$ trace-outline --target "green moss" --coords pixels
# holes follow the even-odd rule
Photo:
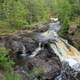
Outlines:
[[[4,75],[4,76],[3,80],[21,80],[21,76],[17,73],[13,73],[15,72],[13,71],[9,72],[6,72]]]
[[[30,80],[33,80],[34,76],[39,76],[43,71],[44,70],[40,67],[36,67],[32,69],[33,70],[26,74],[27,76],[28,78],[29,76]],[[42,79],[41,78],[41,80],[42,80]]]

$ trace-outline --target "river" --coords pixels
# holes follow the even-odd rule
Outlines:
[[[40,42],[41,43],[48,41],[50,42],[50,45],[53,50],[58,57],[59,55],[59,57],[62,63],[63,61],[68,63],[71,67],[78,71],[80,71],[80,52],[78,50],[68,43],[68,41],[60,37],[57,33],[60,29],[61,28],[60,23],[58,20],[57,22],[49,23],[49,28],[46,32],[40,33],[39,32],[36,36],[37,38]],[[42,49],[40,47],[36,49],[38,49],[39,50],[34,50],[36,51],[30,56],[36,56],[38,52],[38,51]],[[37,53],[35,52],[37,51]]]

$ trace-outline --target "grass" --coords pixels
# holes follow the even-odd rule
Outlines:
[[[0,21],[0,35],[6,35],[15,31],[15,29],[11,27],[10,27],[8,23],[3,21]]]
[[[30,30],[34,29],[37,25],[42,24],[48,22],[46,21],[41,21],[33,23],[29,25],[27,25],[20,27],[10,26],[7,22],[1,21],[0,22],[0,36],[4,35],[8,35],[15,32],[19,30],[26,30],[24,29]]]

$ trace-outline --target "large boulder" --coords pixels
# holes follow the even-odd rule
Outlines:
[[[68,32],[70,34],[74,34],[76,32],[77,28],[77,24],[73,23],[71,24],[70,24]]]
[[[74,28],[73,26],[74,29],[71,28],[72,31],[68,33],[67,39],[68,38],[70,42],[71,44],[72,42],[72,45],[76,47],[76,48],[80,50],[80,26],[77,27],[76,25]],[[71,34],[70,35],[70,33],[71,33]]]

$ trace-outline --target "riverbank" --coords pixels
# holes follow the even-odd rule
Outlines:
[[[43,27],[43,25],[48,23],[48,21],[38,21],[40,22],[33,23],[30,25],[26,25],[22,27],[17,27],[17,28],[13,26],[12,27],[8,25],[6,24],[8,23],[2,24],[4,23],[0,24],[0,36],[2,36],[12,34],[16,32],[27,30],[39,29],[39,28]]]
[[[74,80],[79,79],[79,77],[80,73],[77,71],[75,71],[76,66],[73,66],[73,65],[70,60],[73,60],[74,64],[77,65],[75,60],[74,58],[70,59],[67,59],[67,56],[74,56],[79,54],[77,52],[76,54],[76,49],[75,49],[64,40],[60,40],[62,39],[56,35],[55,34],[57,34],[58,33],[54,32],[54,27],[53,25],[53,30],[48,30],[47,24],[40,24],[34,27],[38,27],[31,30],[26,30],[28,29],[22,30],[20,30],[15,32],[8,35],[2,36],[1,40],[1,44],[5,42],[4,47],[2,45],[2,50],[6,55],[9,55],[10,59],[14,61],[15,63],[14,67],[12,67],[13,71],[8,72],[10,73],[14,73],[11,77],[14,79],[13,77],[15,73],[19,74],[22,77],[21,80],[27,79],[25,80],[36,80],[34,79],[40,80],[38,79],[45,80],[56,80],[58,78],[58,80],[59,80],[59,78],[62,78],[62,80],[67,80],[67,77],[68,75],[68,79],[70,80]],[[7,52],[4,52],[6,46],[7,50],[9,49],[9,53],[7,54],[5,53]],[[10,66],[12,65],[12,62],[10,62],[10,64],[7,65]],[[74,76],[75,73],[78,76]],[[65,64],[66,62],[70,64]],[[74,71],[74,74],[71,73]],[[52,44],[52,48],[51,46],[50,44]],[[32,53],[33,55],[31,56],[30,56]],[[37,55],[33,56],[34,54],[35,54]],[[1,73],[3,76],[5,75]],[[7,61],[4,62],[8,63]],[[57,36],[56,40],[55,38]],[[3,56],[4,55],[0,56],[3,57]],[[65,58],[66,60],[66,61],[64,60]],[[15,76],[16,78],[18,77],[16,76]],[[58,28],[57,24],[56,25]],[[74,55],[73,53],[74,50]],[[4,57],[3,60],[5,59]],[[41,40],[41,44],[40,42]],[[0,59],[2,59],[1,57]],[[68,73],[67,71],[68,69]],[[63,72],[64,70],[64,74]],[[66,73],[67,75],[66,77]],[[2,52],[1,53],[2,55]],[[4,64],[3,65],[4,67]],[[4,74],[4,71],[3,72]],[[9,75],[10,77],[10,74]]]

